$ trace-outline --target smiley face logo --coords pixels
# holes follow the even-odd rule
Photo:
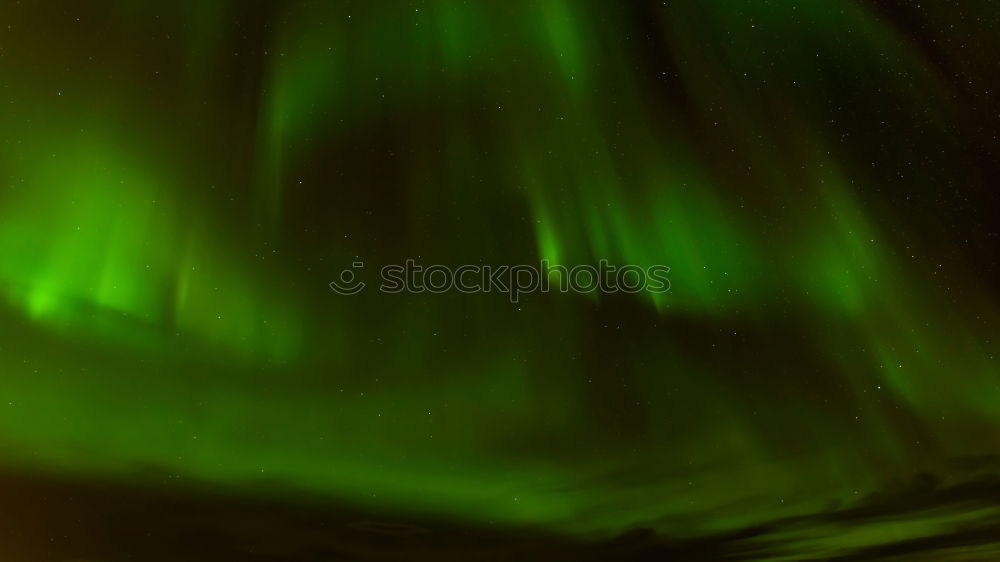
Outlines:
[[[365,282],[357,281],[355,270],[361,270],[364,266],[363,262],[358,261],[353,263],[351,268],[340,271],[339,279],[329,283],[330,288],[339,295],[355,295],[365,288]]]

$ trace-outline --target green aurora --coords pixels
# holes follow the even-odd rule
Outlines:
[[[952,3],[854,0],[240,2],[0,2],[0,467],[19,478],[101,483],[127,489],[208,490],[277,505],[327,502],[434,529],[434,520],[510,533],[525,529],[595,545],[643,528],[665,542],[705,540],[768,523],[767,531],[741,535],[704,558],[795,560],[876,555],[878,547],[903,543],[953,561],[1000,557],[1000,534],[934,543],[913,542],[1000,525],[1000,375],[997,364],[998,144],[1000,69],[995,58],[1000,5],[989,0]],[[633,295],[530,294],[516,304],[497,294],[334,294],[327,284],[354,261],[364,260],[367,272],[408,259],[430,264],[664,264],[670,267],[671,292]],[[9,536],[0,549],[11,561],[49,559]],[[70,544],[64,554],[120,560],[121,554],[75,552]],[[395,550],[350,559],[408,559]]]

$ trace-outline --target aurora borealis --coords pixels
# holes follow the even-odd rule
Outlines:
[[[667,2],[562,0],[47,2],[0,0],[0,493],[3,503],[0,558],[17,562],[48,560],[995,560],[1000,558],[1000,373],[997,366],[1000,127],[1000,3],[990,0],[671,0]],[[374,270],[410,259],[427,264],[625,264],[670,267],[670,291],[662,294],[523,294],[516,304],[499,294],[334,294],[328,284],[358,260]]]

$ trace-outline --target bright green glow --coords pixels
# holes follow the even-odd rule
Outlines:
[[[91,314],[90,307],[152,320],[159,319],[150,303],[152,294],[162,289],[163,279],[157,276],[166,247],[152,245],[163,238],[163,212],[157,208],[160,191],[128,158],[108,153],[103,146],[67,146],[54,149],[51,155],[25,174],[16,189],[9,192],[4,203],[5,220],[0,235],[6,251],[2,274],[6,282],[8,297],[22,304],[31,317],[62,325]]]
[[[5,196],[0,241],[5,251],[0,273],[7,299],[39,323],[62,330],[102,335],[110,341],[164,345],[153,333],[166,329],[201,337],[206,343],[252,355],[287,357],[294,347],[295,313],[280,297],[271,297],[274,304],[260,302],[265,290],[248,278],[255,275],[219,247],[208,247],[212,238],[198,231],[202,218],[194,211],[182,211],[171,192],[170,176],[99,137],[88,141],[53,145],[52,153],[23,168],[19,183]]]
[[[719,0],[651,8],[660,36],[633,31],[635,14],[619,3],[432,2],[414,7],[276,6],[266,26],[231,29],[209,25],[237,12],[236,3],[153,18],[126,1],[107,9],[134,23],[180,29],[177,51],[150,71],[117,44],[95,41],[93,55],[50,50],[38,56],[80,73],[35,75],[29,35],[12,35],[3,101],[18,110],[0,116],[0,292],[4,296],[0,433],[8,465],[142,481],[153,471],[211,483],[252,485],[275,495],[288,488],[414,514],[433,513],[480,523],[530,524],[574,534],[613,534],[640,525],[679,535],[724,530],[843,505],[919,470],[964,478],[950,458],[996,454],[995,426],[1000,414],[993,327],[1000,318],[993,295],[956,259],[947,286],[933,277],[950,254],[916,256],[924,224],[910,223],[876,193],[894,189],[843,138],[843,94],[826,87],[841,74],[869,76],[891,99],[846,100],[869,113],[892,110],[934,130],[944,87],[911,45],[860,3],[726,2]],[[671,266],[672,292],[626,299],[571,295],[532,296],[517,307],[494,295],[336,297],[325,285],[357,257],[370,266],[410,258],[429,263],[611,263]],[[858,528],[831,542],[825,535],[784,537],[816,553],[932,534],[955,523],[943,517]],[[163,46],[139,39],[134,57],[155,59]],[[905,188],[921,194],[939,188],[914,173]],[[650,51],[670,63],[652,69]],[[14,29],[39,17],[20,14]],[[887,57],[898,74],[880,73]]]

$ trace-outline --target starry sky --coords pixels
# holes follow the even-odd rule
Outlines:
[[[1000,217],[999,3],[992,0],[383,1],[180,0],[175,2],[0,0],[0,499],[0,557],[11,560],[901,560],[995,560],[1000,553],[1000,376],[997,360]],[[357,260],[373,271],[411,259],[426,264],[621,264],[670,266],[671,291],[660,294],[526,294],[515,304],[501,294],[334,294],[327,284]]]

